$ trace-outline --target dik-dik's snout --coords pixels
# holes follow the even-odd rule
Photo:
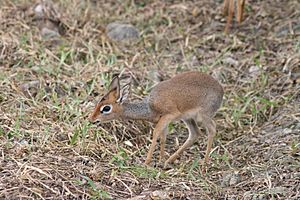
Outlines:
[[[93,115],[91,115],[88,117],[88,121],[92,123],[93,123],[97,120],[96,119]]]
[[[88,118],[89,122],[93,123],[97,121],[97,117],[98,115],[96,111],[95,111],[91,113]]]

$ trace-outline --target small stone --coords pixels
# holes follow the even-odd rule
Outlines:
[[[222,186],[228,187],[226,186],[231,186],[235,185],[240,182],[240,178],[241,179],[238,173],[239,172],[236,172],[228,174],[223,177]]]
[[[41,30],[41,34],[43,38],[47,39],[59,37],[60,36],[58,32],[54,30],[52,30],[46,27],[43,27]]]
[[[129,24],[124,24],[116,22],[114,22],[107,25],[106,30],[107,35],[111,40],[118,41],[122,41],[135,40],[139,38],[139,32],[133,25]]]
[[[32,13],[29,14],[33,16],[35,25],[37,25],[40,31],[40,33],[44,40],[55,39],[59,39],[60,35],[64,33],[64,27],[62,22],[61,21],[61,17],[62,17],[58,9],[51,0],[41,0],[41,1],[33,6],[30,10]]]
[[[156,191],[152,192],[150,196],[151,196],[151,199],[156,200],[161,200],[170,199],[169,194],[168,196],[168,192],[162,191]]]
[[[29,144],[27,140],[24,139],[19,142],[20,145],[24,145],[25,146]]]
[[[41,82],[38,80],[35,80],[31,81],[24,83],[21,85],[19,87],[23,94],[28,97],[34,97],[38,92],[41,86]]]
[[[36,7],[34,9],[35,14],[37,18],[41,18],[44,17],[43,6],[40,4],[36,5]]]
[[[34,81],[30,81],[25,83],[20,86],[21,90],[24,91],[25,91],[31,88],[35,88],[39,87],[40,83],[40,81],[38,80],[32,80]]]
[[[239,62],[236,60],[230,57],[226,57],[228,58],[223,59],[223,62],[226,64],[228,64],[236,67],[237,66],[239,65]]]
[[[51,20],[55,22],[60,22],[61,15],[59,11],[58,10],[57,5],[56,7],[52,1],[53,0],[41,0],[38,4],[34,5],[32,9],[33,11],[32,15],[33,14],[35,19],[42,20],[46,19]]]
[[[260,67],[256,65],[252,66],[249,68],[249,74],[251,77],[255,77],[259,75],[260,71]]]

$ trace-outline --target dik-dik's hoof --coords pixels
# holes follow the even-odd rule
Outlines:
[[[200,160],[199,160],[198,164],[199,162],[199,167],[202,173],[206,173],[207,170],[211,160],[210,158],[206,158],[208,159]]]
[[[145,166],[149,166],[151,162],[151,160],[150,159],[146,159],[144,163]]]
[[[172,164],[168,162],[165,162],[163,166],[163,169],[166,170],[173,168]]]
[[[176,160],[172,158],[170,158],[164,163],[164,167],[162,168],[167,169],[173,168],[172,167],[172,163]]]
[[[210,164],[211,162],[211,158],[209,157],[204,158],[203,160],[199,160],[199,165],[204,166],[206,166]]]
[[[159,159],[159,163],[164,163],[165,159],[165,156],[160,156]]]

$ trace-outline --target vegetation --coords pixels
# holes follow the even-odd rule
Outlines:
[[[0,199],[123,199],[137,197],[134,199],[299,199],[300,183],[300,38],[300,5],[298,0],[284,0],[246,1],[245,21],[240,26],[234,23],[228,35],[223,32],[226,21],[222,13],[222,0],[184,1],[106,1],[54,0],[61,14],[59,19],[63,30],[60,36],[46,37],[42,35],[36,20],[29,14],[36,2],[32,0],[1,0],[0,5]],[[143,164],[150,142],[153,125],[142,121],[119,122],[115,121],[104,124],[90,124],[87,119],[94,105],[104,92],[113,75],[121,73],[133,75],[131,99],[141,98],[148,93],[157,81],[167,79],[178,73],[190,70],[197,70],[211,74],[223,84],[225,91],[224,104],[215,117],[218,132],[216,137],[209,167],[203,172],[199,167],[198,160],[204,157],[207,136],[203,129],[203,137],[176,161],[173,168],[165,170],[159,165],[157,150],[151,167],[147,168]],[[138,40],[129,42],[114,42],[105,35],[105,26],[116,21],[132,24],[141,32]],[[181,123],[170,124],[166,148],[170,155],[186,140],[187,131]]]

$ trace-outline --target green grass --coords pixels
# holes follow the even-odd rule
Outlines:
[[[0,85],[0,156],[4,161],[0,163],[0,175],[3,186],[0,190],[0,199],[36,198],[125,199],[140,195],[151,198],[152,192],[159,190],[167,191],[171,199],[219,199],[224,198],[243,199],[249,191],[252,196],[262,194],[274,199],[279,196],[287,200],[297,195],[290,185],[297,190],[294,178],[299,170],[297,159],[299,148],[299,136],[295,134],[299,116],[298,89],[299,83],[292,82],[290,74],[281,70],[285,64],[292,75],[297,67],[300,44],[297,34],[280,38],[276,37],[276,30],[289,21],[298,19],[297,0],[288,1],[283,11],[276,1],[267,0],[266,14],[263,18],[254,14],[260,11],[261,5],[255,2],[246,6],[246,19],[240,26],[234,23],[228,36],[223,33],[225,22],[221,12],[222,6],[219,1],[188,1],[182,2],[122,1],[54,1],[61,10],[63,23],[67,28],[58,45],[42,38],[36,23],[22,8],[37,2],[20,0],[5,0],[1,2],[0,45]],[[166,79],[184,71],[200,71],[213,75],[223,85],[225,93],[222,107],[214,118],[217,126],[217,136],[214,141],[211,163],[203,174],[198,160],[205,152],[207,135],[203,127],[199,140],[180,157],[167,171],[157,165],[159,148],[157,147],[153,161],[149,167],[142,165],[150,145],[154,124],[138,121],[117,121],[94,124],[88,122],[87,117],[92,111],[94,103],[106,92],[114,75],[124,72],[124,78],[130,73],[133,77],[130,99],[140,99],[149,93],[156,82],[154,78],[158,72]],[[103,29],[107,24],[116,20],[134,24],[141,32],[141,36],[136,42],[125,44],[108,40]],[[170,154],[178,149],[177,142],[183,144],[188,131],[183,123],[173,122],[168,127],[169,133],[167,137],[166,151]],[[235,171],[241,178],[241,182],[229,188],[221,186],[223,175]],[[270,189],[280,186],[288,189],[287,193],[276,193]],[[201,8],[198,16],[192,16],[193,8]],[[238,64],[225,63],[227,57],[236,60]],[[258,72],[250,73],[249,69],[256,65]],[[51,178],[39,175],[43,173],[51,174]],[[281,134],[289,128],[291,134]],[[290,178],[277,175],[290,174]],[[261,22],[257,28],[257,19]]]
[[[82,175],[81,178],[85,180],[85,182],[86,180],[89,186],[92,190],[91,197],[91,199],[95,200],[98,199],[112,199],[112,198],[109,194],[109,193],[97,187],[93,180],[92,181],[89,177],[85,176]],[[76,180],[76,183],[80,185],[84,184],[83,181],[79,180]]]

